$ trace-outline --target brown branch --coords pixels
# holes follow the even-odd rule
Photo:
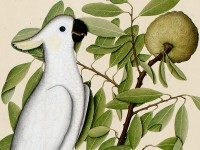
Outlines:
[[[147,110],[152,107],[158,106],[160,104],[168,102],[168,101],[180,98],[186,99],[183,97],[187,95],[178,95],[178,96],[167,98],[169,99],[164,100],[160,99],[162,100],[153,104],[151,104],[138,110],[133,112],[133,114],[136,114],[144,110]]]
[[[131,117],[132,118],[134,114],[133,109],[136,105],[137,104],[130,104],[128,108],[128,112],[126,118],[123,128],[123,129],[118,142],[118,145],[123,145],[126,139],[126,135],[131,121]],[[164,52],[160,54],[150,61],[149,61],[148,65],[151,67],[152,66],[157,62],[161,60],[163,58],[164,54],[168,54],[171,50],[174,47],[170,44],[167,43],[163,44],[164,48]],[[137,83],[135,87],[136,88],[140,88],[142,86],[144,77],[146,76],[146,71],[144,70],[141,72],[140,72]]]
[[[144,150],[149,147],[156,147],[152,145],[147,145],[141,150]]]
[[[118,84],[113,80],[108,77],[108,76],[101,73],[95,69],[93,68],[91,68],[83,64],[78,61],[77,60],[77,64],[81,66],[85,69],[89,70],[93,72],[107,80],[107,81],[111,83],[115,86],[118,87]]]

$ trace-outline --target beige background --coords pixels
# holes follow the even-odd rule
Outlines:
[[[51,7],[58,0],[0,0],[0,73],[0,92],[10,69],[19,64],[32,61],[32,57],[14,50],[10,45],[11,40],[19,30],[29,27],[40,27],[44,18]],[[178,66],[185,72],[188,80],[184,82],[176,80],[167,72],[167,77],[169,85],[169,88],[165,89],[158,83],[155,87],[151,82],[150,78],[147,76],[144,82],[144,86],[156,89],[166,93],[170,93],[175,96],[183,93],[200,96],[199,86],[200,80],[200,47],[198,47],[197,51],[188,62],[184,62]],[[184,146],[184,150],[199,150],[200,148],[199,136],[200,132],[200,113],[194,105],[190,98],[186,104],[189,116],[189,131],[187,140]],[[173,9],[183,11],[190,16],[199,29],[200,25],[200,4],[199,0],[181,0],[179,4]],[[142,140],[137,150],[141,150],[146,144],[154,144],[154,145],[168,137],[174,136],[174,116],[169,125],[160,133],[148,133]],[[0,100],[0,140],[7,135],[12,133],[9,122],[7,107]],[[29,73],[23,81],[18,85],[14,96],[11,100],[20,106],[24,88],[27,81],[34,71],[40,66],[41,62],[37,61],[34,61]],[[84,41],[77,59],[85,64],[90,65],[93,61],[93,56],[85,52],[85,48],[94,41],[94,36],[89,35]],[[73,8],[77,17],[87,16],[83,12],[82,14],[81,9],[84,4],[92,2],[100,2],[100,0],[64,0],[66,8],[68,6]],[[140,26],[140,33],[145,33],[147,26],[155,17],[142,17],[134,22]],[[149,1],[149,0],[130,0],[134,5],[134,12],[136,16]],[[97,62],[93,65],[103,73],[108,67],[108,63],[109,56],[107,56]],[[114,111],[114,119],[112,127],[121,133],[122,125],[124,121],[119,122]],[[96,92],[104,80],[99,77],[95,77],[92,86],[93,91]],[[124,30],[129,24],[129,16],[126,14],[120,16],[122,20],[121,26]],[[104,88],[107,92],[107,101],[111,100],[111,89],[112,85],[107,83]],[[83,75],[85,80],[91,79],[92,73],[84,70]],[[124,10],[129,11],[130,7],[126,5],[122,5]],[[115,72],[115,68],[111,68],[109,72],[110,76]],[[115,78],[118,83],[121,80],[120,75]],[[176,111],[182,103],[181,99],[179,103],[176,107]],[[86,145],[82,145],[80,150],[84,150]],[[148,150],[155,150],[158,148],[151,148]],[[167,106],[164,103],[160,108]],[[136,81],[136,77],[135,75],[134,85]],[[158,69],[157,65],[153,68]],[[110,136],[114,135],[111,131]]]

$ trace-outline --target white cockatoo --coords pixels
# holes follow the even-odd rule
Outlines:
[[[19,42],[13,43],[17,48],[23,50],[29,50],[43,45],[45,62],[45,70],[40,82],[26,103],[20,115],[12,141],[11,150],[73,150],[78,137],[81,131],[87,109],[89,98],[89,88],[85,85],[84,85],[77,66],[74,51],[74,43],[82,40],[87,33],[87,26],[81,21],[65,15],[56,17],[52,20],[36,35],[29,39]]]

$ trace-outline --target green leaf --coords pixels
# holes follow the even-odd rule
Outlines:
[[[122,119],[123,113],[121,109],[117,109],[119,110],[116,110],[117,115],[120,122]]]
[[[64,14],[68,16],[73,16],[71,17],[75,18],[75,16],[74,12],[71,7],[67,7],[65,10]]]
[[[140,62],[141,67],[143,68],[150,77],[152,80],[155,85],[156,83],[155,76],[153,72],[153,70],[148,64],[144,62]]]
[[[37,34],[40,30],[39,28],[27,28],[25,29],[24,29],[18,32],[16,36],[12,39],[12,44],[16,42],[18,42],[26,40],[32,37]]]
[[[110,147],[113,146],[114,146],[116,140],[115,136],[114,138],[111,138],[109,139],[103,143],[101,145],[99,148],[99,150],[105,150],[105,149]]]
[[[89,4],[88,4],[84,6],[83,5],[82,11],[88,14],[99,17],[112,17],[117,16],[125,12],[120,8],[117,6],[112,4],[96,3],[91,3]]]
[[[43,23],[42,28],[46,26],[51,20],[57,16],[64,14],[64,5],[63,1],[60,1],[58,2],[51,8],[46,17]]]
[[[94,45],[89,45],[91,46],[87,47],[86,51],[94,54],[108,54],[118,50],[121,46],[122,48],[122,45],[118,45],[106,46],[101,46],[93,44]]]
[[[84,22],[85,22],[88,27],[89,32],[95,35],[103,37],[116,37],[121,36],[126,34],[117,26],[109,21],[104,19],[94,18],[86,17],[88,18],[81,18],[79,19],[83,21]]]
[[[173,76],[177,79],[180,80],[187,80],[187,79],[183,72],[170,60],[168,56],[164,57],[166,58],[166,61],[168,68]]]
[[[103,113],[105,109],[106,103],[106,96],[103,88],[100,88],[97,92],[94,97],[94,117],[93,119],[94,121],[98,119]]]
[[[197,108],[200,110],[200,97],[194,96],[190,96],[192,99]]]
[[[126,0],[109,0],[114,4],[121,4],[129,2]]]
[[[12,69],[11,70],[8,75],[5,83],[3,87],[2,94],[2,99],[5,104],[7,104],[10,100],[10,99],[13,94],[14,90],[13,90],[24,78],[28,72],[30,67],[31,63],[24,63],[26,64],[21,64],[17,66]],[[5,92],[8,92],[6,93],[7,97],[5,97]]]
[[[76,143],[76,149],[85,141],[88,136],[88,133],[92,125],[94,114],[94,99],[92,93],[92,91],[90,91],[90,94],[88,107],[86,116],[85,120],[81,133],[77,142]]]
[[[148,132],[148,128],[149,124],[151,121],[153,116],[153,112],[152,111],[147,113],[146,113],[141,116],[142,129],[143,133],[142,131],[142,136],[143,136]]]
[[[93,127],[102,126],[110,127],[110,126],[112,122],[112,112],[113,111],[109,110],[107,111],[98,118],[94,123]],[[108,134],[107,134],[105,135],[104,135],[98,138],[94,138],[88,137],[87,139],[87,143],[86,150],[95,150],[106,138]]]
[[[141,34],[137,36],[135,43],[136,53],[137,55],[140,54],[144,46],[144,40],[145,34]]]
[[[118,65],[118,69],[122,69],[130,60],[130,59],[133,54],[133,52],[131,51],[122,59],[123,60],[119,62]]]
[[[9,135],[1,140],[0,143],[0,150],[10,150],[11,149],[11,145],[13,137],[13,134]]]
[[[113,100],[108,103],[107,102],[106,108],[113,109],[123,109],[121,110],[125,109],[128,109],[129,103],[123,102],[116,99]]]
[[[93,138],[101,137],[102,136],[106,134],[110,131],[110,128],[103,126],[97,126],[99,127],[92,128],[88,133],[89,136]]]
[[[41,66],[31,77],[28,81],[25,88],[22,100],[22,106],[23,108],[26,103],[28,99],[38,84],[43,74],[43,69]]]
[[[124,31],[127,35],[131,35],[132,32],[130,31],[133,30],[133,33],[136,38],[139,32],[139,26],[138,25],[134,25],[134,27],[133,25],[131,30],[131,27],[129,27]]]
[[[171,9],[176,6],[176,4],[181,0],[161,0],[163,1],[159,0],[151,0],[144,8],[140,13],[139,15],[142,16],[149,16],[158,15],[167,11]]]
[[[151,55],[143,54],[139,54],[138,57],[141,61],[146,62],[148,60],[150,60],[148,59],[152,56]]]
[[[15,90],[15,87],[12,88],[12,89],[5,91],[7,92],[2,93],[1,97],[4,104],[7,104],[11,99],[14,94]]]
[[[121,145],[123,146],[112,146],[104,150],[131,150],[131,147],[129,146],[125,146]]]
[[[178,138],[173,148],[173,150],[182,150],[183,149],[183,145],[180,139]]]
[[[136,149],[136,148],[138,145],[141,139],[142,135],[142,126],[141,121],[138,115],[136,115],[133,119],[130,126],[129,133],[129,139],[131,146],[133,150]]]
[[[115,43],[115,45],[118,45],[126,43],[130,41],[131,41],[131,36],[129,35],[122,35],[124,36],[120,36]]]
[[[95,44],[101,46],[109,46],[114,45],[115,37],[100,37],[100,36],[96,38]],[[118,18],[116,18],[111,21],[111,22],[119,27],[120,23],[120,19]],[[97,60],[104,56],[104,54],[95,54],[94,56],[95,60]]]
[[[78,42],[74,44],[74,49],[77,54],[80,49],[82,42],[83,41],[79,42]]]
[[[156,146],[163,150],[175,150],[173,149],[175,144],[177,140],[177,137],[173,137],[169,138],[163,141]]]
[[[185,141],[187,136],[188,130],[188,116],[187,111],[184,105],[182,105],[178,111],[176,115],[175,122],[175,133],[178,138],[180,138],[180,139],[182,142],[183,144]]]
[[[20,107],[15,104],[16,103],[10,102],[9,101],[8,109],[10,122],[13,132],[15,131],[16,125],[21,111]]]
[[[160,82],[164,87],[168,87],[166,79],[165,70],[164,61],[164,57],[160,63],[159,67],[159,71],[158,75],[159,73],[159,78]]]
[[[110,61],[110,67],[112,67],[116,65],[121,61],[122,61],[124,57],[128,54],[131,49],[132,45],[129,41],[128,43],[124,44],[121,48],[116,51],[112,53],[111,52]]]
[[[151,89],[145,88],[135,88],[137,89],[132,89],[128,91],[121,93],[116,96],[117,99],[125,102],[134,103],[141,103],[139,104],[149,102],[161,97],[163,94],[157,91]]]
[[[175,108],[175,104],[173,104],[171,105],[166,107],[158,112],[153,118],[149,124],[148,128],[150,131],[159,132],[164,129],[169,122],[173,114],[174,108]]]
[[[132,85],[133,81],[133,71],[132,66],[130,61],[129,61],[126,66],[125,69],[127,76],[125,80],[121,82],[119,86],[118,87],[118,93],[121,93],[126,91],[130,89]]]

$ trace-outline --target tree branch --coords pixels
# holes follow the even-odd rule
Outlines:
[[[108,76],[101,73],[95,69],[93,68],[91,68],[85,65],[78,61],[77,60],[77,64],[81,66],[85,69],[89,70],[93,72],[107,80],[107,81],[111,83],[117,87],[118,87],[118,84],[113,80],[108,77]]]
[[[128,111],[126,119],[124,124],[123,129],[118,142],[118,145],[124,145],[125,139],[126,141],[126,135],[131,121],[131,117],[132,118],[134,114],[133,109],[137,104],[130,104],[128,108]],[[164,52],[159,54],[159,55],[155,57],[155,58],[148,62],[148,64],[150,67],[154,65],[154,64],[162,59],[164,55],[169,53],[173,47],[171,44],[165,43],[163,44],[164,48]],[[144,69],[143,71],[139,73],[139,75],[137,83],[135,87],[136,88],[140,88],[142,86],[144,77],[146,76],[146,72]]]
[[[178,99],[176,98],[181,98],[186,99],[183,97],[187,95],[178,95],[178,96],[167,98],[169,99],[163,100],[162,100],[153,104],[151,104],[138,110],[133,112],[133,114],[136,114],[144,110],[147,110],[152,107],[158,106],[160,104],[165,103],[171,100]]]

